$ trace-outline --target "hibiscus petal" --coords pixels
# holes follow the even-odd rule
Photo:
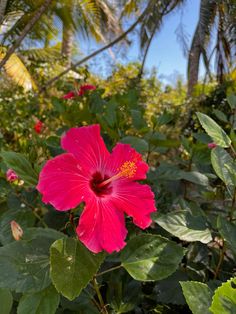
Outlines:
[[[77,206],[86,197],[89,190],[88,187],[89,184],[87,179],[81,174],[80,167],[76,158],[71,154],[66,153],[58,156],[48,161],[43,168],[40,174],[39,181],[37,188],[39,192],[43,195],[43,202],[52,204],[57,210],[63,211],[68,210]]]
[[[80,218],[78,226],[76,230],[79,238],[84,244],[88,249],[95,253],[97,253],[103,250],[107,251],[108,253],[112,253],[114,251],[120,251],[125,245],[124,239],[125,239],[127,232],[125,225],[124,213],[116,209],[109,200],[102,200],[98,198],[91,198],[89,202],[86,202],[86,206]]]
[[[114,192],[112,201],[115,207],[124,211],[127,215],[132,217],[134,223],[138,226],[143,229],[147,228],[152,222],[150,215],[151,213],[156,211],[155,203],[154,198],[154,194],[151,189],[148,185],[142,185],[136,182],[132,182],[123,180],[117,180],[113,186]]]
[[[135,163],[136,167],[136,171],[134,175],[133,175],[131,179],[134,180],[141,180],[146,178],[146,173],[148,170],[148,165],[144,162],[142,160],[142,156],[134,149],[128,144],[126,144],[118,143],[114,148],[107,162],[106,168],[110,170],[113,174],[118,172],[120,168],[125,162],[130,161]]]
[[[64,99],[71,99],[76,97],[76,95],[74,91],[71,91],[69,92],[62,97]]]
[[[110,155],[100,134],[100,125],[90,125],[92,126],[87,126],[76,128],[72,128],[62,137],[61,144],[62,148],[71,153],[78,159],[82,168],[85,173],[89,174],[94,173],[94,170],[101,171],[106,160]]]

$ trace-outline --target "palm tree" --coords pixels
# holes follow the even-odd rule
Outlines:
[[[235,61],[236,53],[236,4],[235,0],[201,0],[200,7],[199,18],[196,29],[193,35],[188,55],[188,95],[191,95],[194,87],[198,81],[199,67],[200,60],[202,57],[206,69],[206,73],[210,76],[210,64],[214,55],[216,66],[216,72],[218,81],[222,81],[223,77],[223,74],[227,72]],[[178,0],[167,0],[159,1],[149,0],[150,6],[149,5],[150,10],[143,20],[140,30],[140,43],[141,51],[143,51],[143,60],[140,74],[142,74],[144,65],[151,42],[155,35],[159,30],[164,20],[164,17],[185,1]],[[130,0],[128,1],[120,1],[124,6],[123,15],[138,11],[145,1],[139,0]],[[212,51],[209,51],[209,44],[214,40],[214,29],[217,29],[216,41]]]
[[[40,19],[33,29],[31,29],[25,34],[26,38],[21,45],[24,51],[24,54],[29,56],[36,55],[40,57],[40,52],[43,57],[49,48],[50,39],[57,40],[62,32],[62,40],[61,51],[62,55],[66,61],[65,65],[69,65],[71,61],[74,34],[78,33],[86,37],[93,36],[97,41],[101,40],[106,41],[106,36],[102,35],[104,33],[108,36],[112,34],[121,32],[120,23],[116,18],[112,8],[106,1],[96,0],[74,0],[60,1],[44,0],[52,2],[50,7]],[[5,58],[6,51],[6,47],[9,46],[15,50],[13,43],[19,39],[27,26],[34,16],[43,1],[36,2],[29,0],[5,0],[4,4],[1,0],[0,12],[2,19],[2,24],[8,25],[4,34],[2,34],[2,43],[0,46],[0,61]],[[29,75],[21,59],[20,50],[14,56],[14,60],[18,57],[18,67],[14,69],[22,72],[21,80],[16,80],[17,72],[10,71],[13,64],[13,60],[10,53],[8,62],[5,66],[6,71],[15,81],[20,82],[22,86],[29,86]],[[36,42],[37,46],[41,43],[41,48],[35,49],[31,52],[24,48],[30,40],[32,47]],[[26,84],[23,78],[24,76],[28,78]],[[57,52],[53,46],[52,52]]]
[[[202,57],[206,68],[207,74],[210,74],[210,63],[213,55],[215,55],[216,69],[217,78],[220,83],[223,79],[224,72],[226,74],[235,60],[236,38],[236,2],[233,0],[201,0],[199,19],[192,41],[188,57],[188,95],[191,95],[198,80],[200,58]],[[216,26],[217,30],[215,43],[213,49],[208,53],[209,44],[213,38],[214,26]]]
[[[55,13],[60,20],[62,24],[62,54],[66,61],[67,65],[69,65],[71,61],[72,52],[74,37],[76,33],[82,34],[83,36],[87,38],[90,36],[94,38],[97,42],[101,41],[106,42],[109,35],[116,35],[120,34],[122,30],[119,22],[115,14],[115,10],[110,6],[108,1],[96,0],[89,0],[85,1],[77,0],[68,0],[65,4],[55,11]]]

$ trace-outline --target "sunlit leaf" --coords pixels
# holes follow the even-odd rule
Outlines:
[[[121,257],[122,265],[134,279],[144,281],[149,281],[160,280],[165,278],[171,275],[177,268],[184,255],[184,249],[176,244],[176,243],[157,235],[150,235],[141,235],[133,238],[127,243],[126,247],[121,251]]]
[[[231,143],[231,141],[229,137],[221,127],[211,118],[205,114],[198,112],[197,115],[200,122],[202,126],[210,137],[211,137],[215,144],[216,144],[222,147],[229,147]]]

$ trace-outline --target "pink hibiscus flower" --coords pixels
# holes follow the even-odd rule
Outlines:
[[[34,128],[35,132],[39,134],[41,133],[43,126],[43,122],[39,120],[35,123]]]
[[[62,97],[64,99],[73,99],[77,96],[83,96],[86,91],[89,90],[94,90],[97,88],[93,85],[87,84],[81,86],[78,92],[71,91],[67,93],[67,94]]]
[[[69,92],[62,97],[64,99],[72,99],[76,97],[76,95],[74,91],[71,91]]]
[[[124,213],[133,218],[133,223],[143,229],[147,228],[152,222],[150,216],[152,212],[156,211],[154,199],[154,195],[148,185],[141,185],[135,181],[146,179],[146,173],[148,169],[148,165],[141,160],[141,155],[127,144],[117,143],[111,154],[107,149],[103,140],[100,134],[100,125],[93,125],[84,127],[70,129],[62,138],[61,145],[67,152],[52,159],[47,162],[40,173],[39,182],[37,186],[38,191],[43,195],[43,202],[52,204],[58,211],[65,211],[76,207],[83,201],[86,205],[79,221],[76,231],[79,238],[89,250],[95,253],[105,250],[110,253],[121,250],[126,244],[124,241],[127,234],[125,223]]]
[[[78,95],[80,96],[84,95],[85,92],[89,90],[94,90],[97,88],[93,85],[87,84],[83,85],[82,85],[79,90]]]
[[[12,182],[13,182],[19,179],[18,175],[17,175],[13,169],[8,169],[6,173],[6,177],[7,181]]]

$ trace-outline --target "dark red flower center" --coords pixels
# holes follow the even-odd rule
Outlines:
[[[112,190],[112,186],[111,183],[109,183],[103,186],[100,186],[102,182],[108,179],[109,179],[109,177],[105,175],[106,176],[102,176],[101,173],[97,172],[92,176],[92,178],[90,181],[90,187],[94,192],[97,196],[102,197],[103,197],[106,195],[107,195],[111,194]]]

